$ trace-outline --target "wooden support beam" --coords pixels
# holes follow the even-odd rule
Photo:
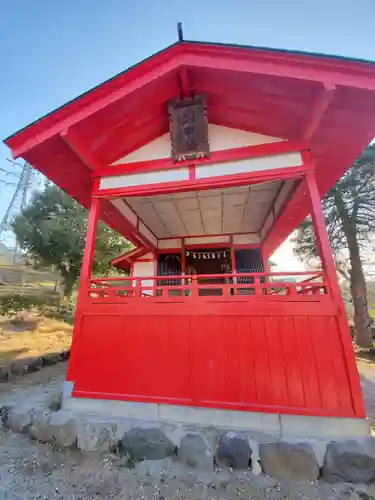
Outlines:
[[[338,285],[336,269],[330,244],[323,211],[322,211],[320,195],[318,189],[314,172],[310,172],[305,176],[307,191],[309,196],[311,208],[311,213],[319,252],[323,268],[328,277],[330,284],[332,294],[336,299],[341,296],[341,293]]]
[[[88,147],[77,134],[70,129],[66,129],[60,133],[60,137],[88,168],[92,171],[100,170],[101,165],[95,157],[91,152]]]
[[[93,196],[104,198],[115,198],[124,197],[164,195],[190,191],[194,191],[212,189],[224,189],[229,187],[242,186],[248,184],[256,184],[265,182],[295,179],[303,176],[310,168],[304,167],[294,167],[274,169],[266,171],[256,171],[243,174],[227,175],[200,179],[193,181],[188,180],[184,181],[147,184],[136,186],[105,189],[98,189]]]
[[[82,316],[81,312],[87,300],[87,292],[92,274],[92,270],[94,258],[97,230],[100,214],[101,204],[101,200],[95,198],[91,198],[91,204],[89,210],[88,223],[84,251],[80,275],[79,287],[76,310],[75,322],[68,369],[67,376],[67,380],[74,382],[77,371],[77,366],[79,358],[79,351],[80,339],[82,331]]]
[[[308,172],[305,177],[307,190],[311,204],[311,212],[314,228],[322,265],[328,280],[333,300],[336,306],[336,315],[341,335],[341,340],[346,360],[349,380],[351,387],[351,393],[353,406],[357,417],[365,417],[365,411],[360,387],[360,383],[354,355],[345,309],[338,282],[337,273],[324,216],[322,209],[320,195],[316,181],[315,172]]]
[[[89,211],[88,224],[83,258],[80,276],[80,292],[84,292],[90,281],[92,273],[92,269],[94,257],[97,231],[100,213],[100,199],[96,198],[92,198],[91,205]]]
[[[201,165],[241,160],[243,159],[274,155],[293,152],[301,152],[309,150],[309,145],[304,141],[280,141],[278,142],[270,143],[252,146],[248,146],[217,151],[212,152],[209,157],[199,159],[176,162],[171,158],[167,158],[145,161],[129,163],[119,164],[102,168],[95,172],[95,176],[113,176],[143,172],[176,168],[188,167],[192,165]]]
[[[323,119],[334,96],[336,88],[335,84],[323,83],[323,87],[317,100],[316,101],[311,114],[302,135],[302,139],[306,141],[310,141],[319,127]]]
[[[186,66],[182,66],[179,70],[178,73],[179,85],[182,97],[183,98],[187,98],[191,97],[191,84],[188,71]]]

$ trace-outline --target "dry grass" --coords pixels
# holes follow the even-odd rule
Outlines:
[[[23,329],[22,322],[13,323],[8,317],[0,317],[0,364],[6,364],[15,360],[19,359],[42,356],[48,353],[59,353],[67,350],[70,348],[73,326],[63,322],[38,316],[35,329],[31,330],[28,324],[24,325],[30,329]]]

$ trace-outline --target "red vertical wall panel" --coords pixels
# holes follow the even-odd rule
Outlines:
[[[272,403],[281,406],[288,405],[288,397],[287,393],[284,357],[281,345],[281,341],[279,329],[279,322],[277,317],[272,316],[264,318],[266,335],[267,353],[270,369],[272,396]]]
[[[305,407],[305,402],[301,361],[299,347],[296,339],[299,335],[299,332],[296,332],[295,325],[292,317],[278,317],[279,327],[279,333],[282,346],[282,350],[285,369],[286,383],[289,405],[295,407]]]
[[[251,319],[246,316],[241,316],[236,318],[235,325],[234,339],[237,350],[236,360],[240,375],[240,389],[239,402],[244,403],[247,401],[252,401],[257,402],[258,400],[256,388],[255,367],[254,352],[255,354],[254,333],[254,328]]]
[[[297,316],[293,318],[296,342],[298,349],[298,355],[300,362],[300,373],[299,373],[304,394],[305,407],[310,408],[322,408],[322,401],[320,391],[320,384],[318,376],[314,350],[313,345],[314,339],[311,334],[309,326],[308,317],[304,316]]]
[[[124,314],[110,315],[83,315],[80,332],[80,347],[75,359],[75,396],[94,397],[235,409],[316,415],[355,416],[349,381],[346,359],[344,355],[339,327],[335,316],[252,315],[250,309],[249,314],[190,314],[166,315],[135,314],[128,310]]]
[[[310,334],[313,339],[313,348],[317,367],[317,371],[322,402],[322,407],[333,410],[339,408],[337,393],[337,386],[333,368],[332,355],[329,348],[329,342],[328,337],[336,332],[327,331],[326,326],[326,318],[322,316],[313,316],[309,318],[309,324]]]
[[[270,372],[270,363],[268,355],[266,336],[265,327],[263,317],[256,316],[250,319],[251,326],[253,350],[250,355],[254,366],[254,374],[257,398],[253,401],[260,403],[261,402],[266,405],[272,405],[273,399]]]

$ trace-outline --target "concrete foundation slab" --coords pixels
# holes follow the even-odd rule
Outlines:
[[[338,439],[362,438],[371,435],[369,423],[366,419],[354,418],[315,417],[313,416],[287,415],[280,415],[281,434],[285,437],[303,437],[319,439],[327,439],[331,440]]]
[[[264,441],[285,438],[329,441],[334,440],[361,439],[371,435],[370,427],[366,419],[352,418],[318,417],[299,415],[288,415],[193,407],[174,405],[93,399],[71,397],[71,385],[63,392],[62,408],[82,413],[95,414],[109,420],[114,418],[127,419],[150,422],[178,424],[202,427],[213,427],[221,429],[243,431],[249,434],[255,434],[258,441]]]
[[[280,432],[279,414],[268,414],[256,412],[235,411],[229,410],[189,407],[174,405],[159,405],[159,420],[169,422],[176,422],[188,424],[208,426],[223,427],[237,429],[244,429],[263,432],[267,432],[268,434],[278,436]]]

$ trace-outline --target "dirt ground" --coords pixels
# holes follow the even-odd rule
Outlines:
[[[364,399],[367,415],[370,421],[372,426],[373,433],[375,436],[375,359],[369,359],[365,357],[357,357],[357,364],[360,375],[362,388]]]
[[[64,322],[37,316],[30,314],[26,314],[12,319],[2,316],[0,318],[0,366],[25,358],[39,357],[49,353],[59,353],[68,350],[70,347],[72,335],[72,326]]]
[[[15,500],[19,499],[42,500],[136,499],[159,500],[185,499],[190,500],[232,500],[237,499],[271,500],[291,499],[302,500],[375,499],[375,487],[354,486],[348,484],[332,485],[319,481],[315,483],[303,482],[281,483],[264,475],[256,476],[250,472],[235,474],[221,473],[214,475],[198,474],[174,463],[168,477],[157,471],[146,471],[142,469],[126,469],[123,459],[115,456],[84,455],[76,450],[55,450],[52,446],[31,441],[27,435],[15,434],[3,428],[0,432],[0,500]],[[0,384],[0,404],[20,404],[35,407],[42,403],[44,399],[57,390],[65,377],[66,363],[60,363],[24,377],[18,380]],[[365,360],[359,360],[359,367],[369,415],[375,423],[375,365]]]

